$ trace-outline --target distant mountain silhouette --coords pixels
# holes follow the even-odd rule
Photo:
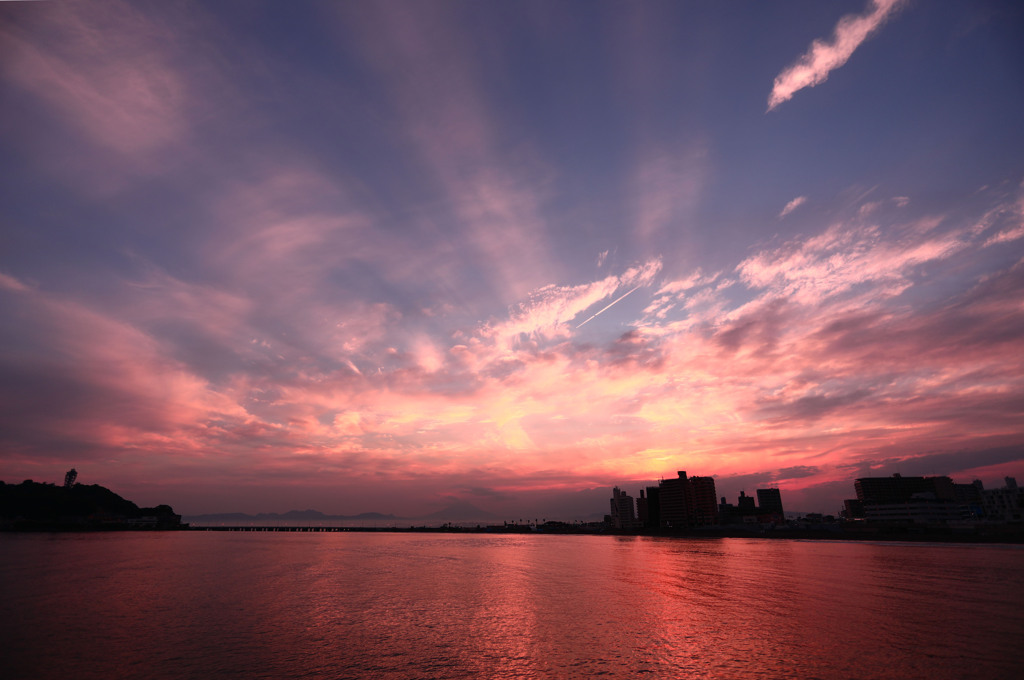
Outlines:
[[[366,513],[361,513],[350,518],[353,519],[359,519],[382,520],[398,519],[399,518],[392,514],[385,514],[374,512],[368,512]]]
[[[123,528],[176,528],[180,526],[180,518],[168,504],[144,509],[102,486],[75,484],[69,487],[27,480],[18,485],[0,482],[0,527],[5,529],[42,530],[110,529]]]
[[[217,513],[186,516],[186,519],[191,522],[239,522],[254,523],[264,521],[276,522],[283,521],[317,521],[346,520],[350,521],[365,520],[380,520],[384,521],[398,519],[395,515],[371,512],[354,515],[329,515],[316,510],[308,509],[306,510],[293,510],[283,513],[259,513],[255,514],[237,513]]]
[[[295,510],[289,511],[280,515],[279,518],[283,520],[295,519],[296,520],[320,520],[327,519],[327,515],[319,511],[309,509],[301,511]]]
[[[498,516],[483,510],[465,501],[459,501],[439,511],[417,518],[418,519],[436,519],[452,521],[464,521],[487,520],[498,519]]]
[[[375,512],[368,512],[355,515],[329,515],[316,510],[293,510],[283,513],[259,513],[255,514],[239,513],[217,513],[185,516],[186,520],[193,523],[228,523],[233,522],[251,524],[257,524],[261,522],[297,522],[341,520],[348,521],[390,521],[404,519],[458,521],[480,521],[498,519],[497,515],[487,512],[467,502],[457,502],[441,510],[427,515],[410,518]]]

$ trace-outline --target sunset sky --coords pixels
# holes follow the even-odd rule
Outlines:
[[[612,484],[629,492],[678,470],[716,477],[720,496],[777,485],[788,510],[837,511],[858,476],[943,474],[997,488],[1006,474],[1024,479],[1024,5],[1017,1],[551,2],[428,2],[2,3],[0,20],[0,480],[61,481],[68,468],[141,504],[168,503],[183,514],[230,511],[426,514],[460,500],[508,517],[562,517],[606,512]]]

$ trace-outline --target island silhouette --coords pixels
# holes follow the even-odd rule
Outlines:
[[[72,469],[66,475],[64,485],[59,486],[53,483],[42,483],[26,480],[18,484],[10,484],[0,481],[0,530],[17,531],[78,531],[148,529],[160,530],[188,528],[170,506],[163,504],[152,507],[141,507],[102,486],[76,483],[77,473]]]

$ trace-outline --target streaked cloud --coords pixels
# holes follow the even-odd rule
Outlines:
[[[1024,238],[1024,223],[1018,227],[1004,230],[997,233],[990,237],[984,244],[985,247],[989,246],[1012,241],[1022,238]]]
[[[634,171],[631,194],[634,198],[635,210],[635,236],[639,243],[647,245],[664,236],[664,231],[680,227],[695,211],[699,203],[707,165],[707,152],[701,143],[694,144],[673,149],[659,148],[650,150],[641,157]]]
[[[547,172],[536,156],[525,150],[516,161],[502,154],[495,126],[502,113],[491,106],[484,94],[486,88],[471,31],[462,30],[463,14],[456,6],[441,6],[376,4],[356,10],[362,29],[351,33],[351,8],[339,7],[338,34],[352,43],[375,74],[391,102],[398,122],[396,129],[408,140],[416,157],[445,196],[453,218],[443,217],[448,231],[456,225],[463,240],[460,247],[471,249],[483,263],[496,293],[518,298],[542,282],[543,272],[551,268],[543,215],[540,207],[546,191],[544,178]],[[509,252],[522,253],[525,257],[510,260]]]
[[[532,292],[528,301],[516,305],[511,311],[509,320],[487,327],[487,334],[501,339],[504,346],[511,347],[516,344],[521,336],[568,337],[571,329],[567,324],[588,309],[625,288],[636,288],[651,284],[661,268],[661,260],[651,260],[627,270],[618,276],[609,276],[599,281],[575,286],[559,286],[551,284]],[[600,314],[606,307],[595,314]]]
[[[839,461],[869,460],[883,444],[891,454],[912,458],[922,437],[939,447],[963,447],[969,422],[997,439],[1015,437],[1020,394],[1019,296],[1024,287],[1021,265],[993,273],[943,303],[919,310],[889,301],[929,282],[916,268],[958,257],[976,258],[986,239],[950,225],[943,232],[911,222],[882,231],[853,221],[752,255],[737,265],[738,283],[700,272],[658,283],[663,267],[657,259],[590,283],[540,288],[505,318],[449,337],[419,333],[402,341],[386,318],[376,323],[366,309],[346,321],[360,323],[350,347],[305,341],[255,338],[260,331],[251,300],[161,276],[133,289],[147,304],[97,311],[20,286],[6,285],[24,330],[34,339],[33,363],[50,355],[51,375],[67,392],[72,376],[84,398],[56,404],[67,427],[52,428],[55,414],[18,410],[16,455],[28,455],[35,430],[51,422],[48,442],[74,443],[76,459],[103,451],[123,455],[168,441],[179,452],[219,451],[223,461],[243,450],[269,451],[286,446],[293,454],[250,465],[271,475],[318,459],[339,473],[366,479],[400,465],[405,474],[449,475],[473,467],[494,489],[510,489],[530,469],[572,467],[578,479],[659,475],[684,441],[689,465],[727,475],[748,471],[752,454],[778,463],[773,477],[793,489],[843,476]],[[603,345],[582,344],[571,322],[632,292],[651,301],[634,329]],[[236,357],[215,380],[204,362],[212,350],[189,351],[197,335],[167,331],[173,318],[205,326],[204,336]],[[126,398],[137,404],[130,413],[108,413],[89,405],[98,390],[115,409]],[[391,352],[368,347],[375,342],[405,342]],[[701,304],[668,307],[665,300],[702,300]],[[14,354],[4,372],[17,383]],[[728,297],[738,285],[750,293]],[[79,367],[69,374],[63,356]],[[301,316],[287,328],[298,333]]]
[[[787,203],[779,215],[780,219],[788,215],[808,201],[806,196],[798,196]]]
[[[30,39],[17,23],[7,23],[0,31],[0,38],[5,46],[4,71],[22,88],[45,100],[96,143],[129,155],[148,152],[180,139],[187,127],[183,109],[188,104],[189,94],[185,82],[172,66],[168,48],[173,44],[171,35],[127,3],[116,2],[88,8],[75,4],[59,8],[53,7],[40,9]]]
[[[14,277],[0,272],[0,287],[6,288],[12,291],[21,292],[26,292],[30,290],[30,287],[21,281]]]
[[[793,64],[783,70],[775,79],[768,103],[769,111],[793,97],[795,93],[802,89],[815,86],[825,82],[832,71],[844,65],[859,46],[884,24],[901,4],[903,0],[871,0],[868,11],[859,15],[846,15],[839,20],[830,41],[815,39],[807,52]]]
[[[741,262],[736,270],[747,285],[774,291],[778,295],[802,302],[816,302],[838,295],[855,291],[858,286],[869,283],[874,284],[872,295],[896,296],[912,284],[908,276],[915,267],[930,261],[946,259],[966,247],[963,233],[955,231],[937,234],[919,233],[916,225],[907,225],[883,233],[876,225],[840,223],[832,226],[820,235],[807,239],[794,241],[776,249],[760,253]]]

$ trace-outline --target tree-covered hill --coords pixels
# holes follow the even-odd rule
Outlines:
[[[180,518],[169,505],[161,505],[151,508],[143,508],[102,486],[77,484],[64,486],[27,480],[19,484],[6,484],[0,480],[0,528],[31,530],[153,528],[175,528],[180,526]]]

